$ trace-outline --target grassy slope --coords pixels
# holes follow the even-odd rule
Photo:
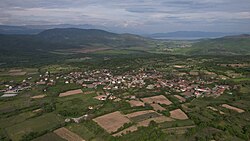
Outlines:
[[[248,38],[238,37],[240,38],[232,37],[226,37],[222,38],[203,41],[193,44],[193,46],[189,48],[176,49],[175,52],[177,53],[189,55],[250,55],[250,40],[249,36]]]

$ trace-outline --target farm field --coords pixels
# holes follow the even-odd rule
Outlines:
[[[27,119],[34,117],[36,114],[32,112],[28,111],[28,112],[21,113],[14,116],[6,117],[1,117],[0,121],[1,127],[2,128],[6,128],[13,125],[20,123],[26,120]],[[6,122],[7,121],[9,122]]]
[[[149,97],[146,98],[142,98],[142,102],[143,101],[146,103],[155,103],[168,105],[172,104],[172,102],[168,100],[165,96],[161,95],[157,96]]]
[[[125,135],[123,134],[127,134],[131,132],[135,132],[135,131],[139,130],[140,127],[148,127],[152,121],[157,122],[155,123],[160,123],[172,121],[174,120],[171,118],[159,115],[155,115],[155,113],[146,113],[146,115],[144,111],[144,114],[136,116],[137,117],[133,117],[130,119],[137,123],[136,124],[129,127],[119,132],[112,135],[113,136],[115,137]],[[138,114],[138,113],[139,112],[135,113]],[[135,120],[136,119],[138,120]]]
[[[46,130],[50,130],[55,128],[63,124],[63,121],[58,117],[55,114],[51,113],[49,114],[43,115],[39,117],[33,118],[20,123],[14,125],[6,128],[6,131],[8,135],[13,141],[17,141],[21,139],[23,135],[27,134],[25,133],[38,132],[42,132]]]
[[[159,117],[161,115],[159,114],[154,111],[143,111],[141,112],[137,112],[126,115],[126,116],[132,120],[132,121],[137,122],[143,121],[148,119],[151,118]]]
[[[130,103],[131,107],[145,106],[145,104],[143,102],[135,100],[129,100],[131,101],[127,101]]]
[[[60,137],[54,133],[50,133],[46,134],[33,140],[34,141],[66,141],[66,140]]]
[[[31,97],[33,99],[38,99],[43,98],[47,95],[39,95]]]
[[[176,119],[183,120],[188,119],[188,117],[182,110],[178,109],[175,110],[171,111],[170,112],[170,117]]]
[[[58,129],[57,129],[54,131],[53,131],[55,134],[68,141],[86,141],[81,138],[81,137],[74,133],[63,127]]]
[[[80,89],[76,89],[78,90],[72,90],[62,93],[59,94],[59,97],[71,96],[72,95],[81,94],[84,92]]]
[[[222,138],[224,140],[249,140],[249,103],[250,97],[248,94],[248,71],[243,68],[233,68],[227,65],[220,65],[221,63],[225,64],[224,58],[216,57],[201,57],[197,58],[190,56],[171,56],[146,54],[146,56],[131,50],[125,50],[120,56],[118,49],[114,51],[110,50],[105,50],[109,55],[102,54],[102,51],[97,51],[87,55],[83,53],[78,54],[76,58],[83,58],[87,57],[92,59],[83,59],[80,61],[72,61],[39,66],[35,70],[28,70],[28,68],[11,68],[0,70],[7,73],[11,70],[24,71],[28,73],[18,76],[0,75],[0,96],[5,94],[10,86],[19,90],[14,97],[5,98],[0,97],[0,139],[4,141],[11,140],[35,140],[33,141],[52,140],[59,141],[68,140],[107,141],[149,140],[147,139],[162,140],[166,139],[173,140],[201,140],[205,138],[209,140],[217,140]],[[233,78],[227,74],[232,71],[246,78]],[[243,58],[231,58],[227,58],[228,63],[237,60],[241,62]],[[133,52],[130,57],[127,57],[127,53]],[[67,60],[75,58],[71,56]],[[222,79],[225,75],[226,80]]]
[[[116,131],[126,123],[128,123],[131,121],[119,112],[117,111],[118,112],[109,113],[111,114],[104,115],[100,117],[98,117],[94,119],[93,120],[102,127],[108,132],[111,133]]]
[[[231,106],[227,104],[223,104],[222,107],[232,110],[237,111],[235,112],[241,113],[246,112],[244,110]]]

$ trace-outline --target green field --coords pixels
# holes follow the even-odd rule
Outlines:
[[[83,122],[79,124],[72,124],[67,126],[68,129],[82,137],[83,139],[88,140],[95,141],[99,141],[108,140],[109,138],[113,138],[105,131],[99,126],[93,121],[86,121],[84,122]]]
[[[28,112],[27,112],[11,116],[12,117],[1,117],[0,122],[1,128],[6,128],[22,122],[26,120],[35,116],[36,114],[30,111]]]
[[[65,140],[54,133],[48,133],[44,135],[33,140],[34,141],[67,141]]]
[[[77,95],[70,96],[64,97],[57,97],[58,101],[56,104],[57,109],[56,109],[58,112],[60,114],[67,117],[78,117],[83,115],[87,113],[88,111],[88,106],[92,106],[94,107],[101,103],[101,102],[93,98],[93,97],[97,95],[93,94],[86,94],[88,95],[79,94]]]
[[[50,131],[56,128],[61,126],[63,123],[62,119],[53,113],[48,113],[50,114],[45,114],[41,116],[34,118],[32,118],[21,123],[16,124],[12,126],[6,128],[6,131],[8,135],[13,141],[17,141],[23,138],[22,137],[22,136],[31,132],[39,132]]]

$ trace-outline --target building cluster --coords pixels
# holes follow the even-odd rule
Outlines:
[[[175,76],[171,79],[164,78],[164,74],[155,70],[140,69],[136,72],[135,70],[118,75],[114,75],[110,70],[106,69],[99,70],[95,70],[82,72],[77,71],[64,74],[50,74],[50,72],[47,72],[38,76],[40,77],[34,82],[29,81],[32,77],[25,79],[20,85],[14,86],[10,86],[2,91],[6,94],[15,94],[14,97],[18,92],[18,91],[26,89],[31,87],[35,85],[46,85],[47,87],[55,85],[59,81],[66,84],[73,83],[80,85],[85,88],[94,89],[103,89],[105,95],[100,99],[113,98],[111,97],[104,97],[111,95],[111,92],[117,90],[124,90],[132,88],[144,88],[150,90],[155,90],[164,88],[174,92],[180,93],[182,95],[186,98],[192,97],[207,96],[218,96],[224,93],[225,89],[226,90],[230,88],[228,86],[216,85],[213,87],[207,87],[208,84],[211,84],[215,82],[207,82],[203,80],[199,79],[191,79],[187,79],[180,77]],[[46,87],[43,91],[47,91]]]
[[[31,87],[31,83],[27,81],[27,80],[29,80],[33,78],[31,77],[28,78],[22,81],[22,83],[18,84],[16,84],[12,81],[11,81],[8,83],[3,83],[2,86],[3,84],[5,88],[1,90],[0,91],[1,92],[4,94],[0,97],[12,97],[16,96],[19,92],[24,90],[32,88]]]

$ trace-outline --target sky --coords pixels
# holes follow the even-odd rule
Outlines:
[[[76,25],[87,24],[110,28],[129,32],[152,33],[180,31],[188,31],[233,32],[250,32],[250,0],[0,0],[0,24],[5,25],[42,25],[65,24],[74,24]]]

